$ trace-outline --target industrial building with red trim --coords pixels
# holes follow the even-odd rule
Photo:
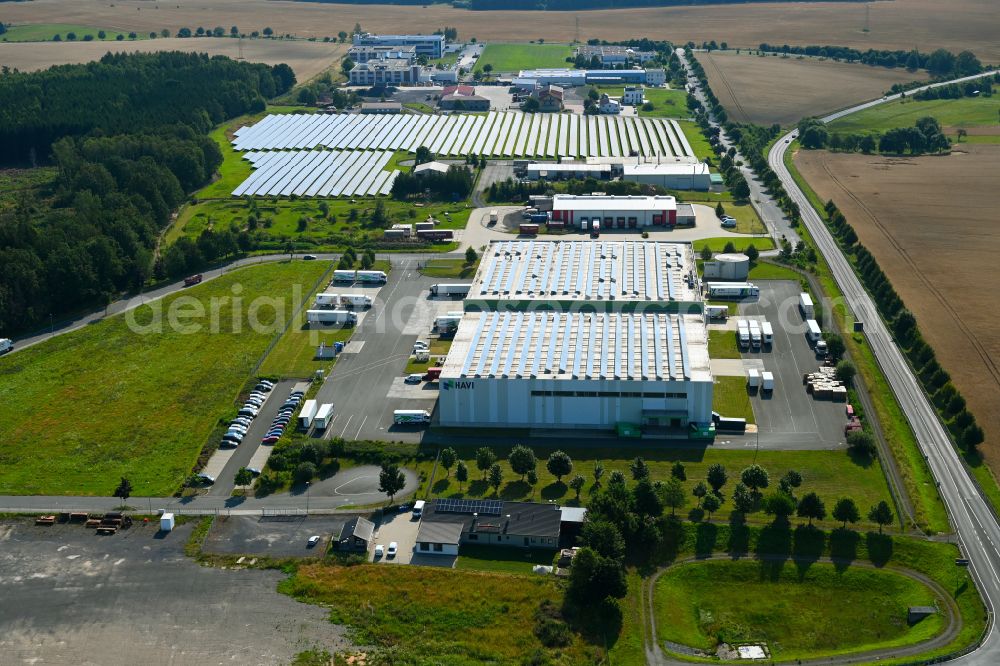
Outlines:
[[[600,228],[604,230],[653,226],[686,226],[695,224],[695,212],[691,204],[678,204],[675,197],[661,195],[649,196],[569,195],[555,194],[553,198],[550,226],[578,227],[582,230],[590,230],[593,222],[597,219]]]

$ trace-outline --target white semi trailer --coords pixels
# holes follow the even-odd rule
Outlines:
[[[313,324],[332,325],[337,324],[345,326],[354,326],[357,322],[357,314],[344,310],[307,310],[307,319],[308,323]]]

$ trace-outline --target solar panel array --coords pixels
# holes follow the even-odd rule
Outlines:
[[[254,196],[363,196],[389,193],[398,172],[383,170],[394,153],[387,151],[350,151],[299,150],[293,151],[248,152],[243,156],[253,164],[255,171],[232,192],[233,196],[249,195]]]
[[[291,114],[269,115],[255,125],[237,129],[233,143],[235,149],[243,151],[329,148],[339,150],[413,150],[424,145],[437,155],[487,155],[507,157],[624,157],[632,155],[694,157],[694,152],[678,124],[669,119],[622,116],[581,116],[573,114],[526,114],[515,112],[491,112],[484,115],[433,115]]]
[[[500,500],[479,500],[451,499],[443,498],[436,500],[435,509],[438,512],[471,514],[476,513],[480,515],[493,515],[497,516],[501,515],[503,502]]]

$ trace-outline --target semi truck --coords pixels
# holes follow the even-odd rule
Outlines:
[[[751,341],[751,346],[755,349],[760,349],[762,342],[762,336],[760,324],[757,320],[750,320],[749,325],[749,329]]]
[[[434,328],[440,332],[450,332],[456,330],[462,319],[462,314],[454,314],[450,313],[445,315],[436,317],[434,323]]]
[[[806,335],[809,342],[814,345],[820,341],[822,337],[822,332],[817,322],[813,319],[807,319],[805,323],[807,327]]]
[[[307,310],[307,322],[311,324],[321,324],[325,325],[338,324],[345,326],[354,326],[357,322],[357,315],[352,312],[344,310]]]
[[[729,311],[728,306],[712,305],[705,305],[705,315],[707,319],[727,319]]]
[[[418,230],[416,233],[418,237],[423,240],[435,241],[452,240],[453,238],[453,231],[449,229],[434,229],[430,230]]]
[[[751,283],[727,283],[711,282],[706,284],[710,298],[729,299],[734,299],[757,298],[759,295],[759,287]]]
[[[298,417],[298,424],[300,428],[304,430],[309,428],[313,421],[318,409],[318,405],[316,400],[310,399],[304,402]]]
[[[811,320],[815,318],[814,306],[811,298],[808,293],[802,292],[799,297],[799,304],[800,310],[805,320]]]
[[[765,320],[761,322],[762,343],[769,348],[773,343],[773,329],[771,323]]]
[[[339,305],[346,307],[357,308],[370,308],[373,302],[371,297],[359,294],[341,294],[339,300]]]
[[[601,227],[600,218],[594,218],[591,223],[590,228],[590,234],[592,238],[596,238],[600,236]]]
[[[401,425],[425,424],[430,422],[431,416],[429,412],[422,410],[395,410],[393,414],[393,420],[394,424]]]
[[[738,327],[737,334],[737,338],[739,346],[745,349],[749,348],[751,342],[749,325],[747,321],[741,318],[737,323]]]
[[[340,304],[340,294],[330,293],[322,293],[316,295],[315,306],[317,308],[334,308]]]
[[[464,297],[468,295],[472,287],[472,283],[457,283],[453,284],[435,284],[430,287],[430,292],[432,296],[460,296]]]
[[[333,276],[334,282],[348,282],[352,283],[356,282],[377,284],[387,282],[387,276],[385,272],[381,271],[359,270],[335,270]]]
[[[319,406],[313,419],[313,424],[317,430],[325,430],[332,420],[334,405],[330,403],[324,403]]]
[[[184,286],[186,287],[195,285],[201,283],[203,279],[203,274],[195,274],[197,275],[190,276],[184,279]]]

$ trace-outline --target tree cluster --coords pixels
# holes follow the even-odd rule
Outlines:
[[[459,201],[469,196],[473,187],[473,179],[472,172],[464,166],[453,165],[448,168],[447,173],[427,172],[421,174],[405,173],[400,173],[395,180],[392,187],[391,194],[395,199],[404,200],[426,195],[429,199],[440,200]]]
[[[936,77],[945,78],[973,75],[982,71],[982,64],[972,52],[965,50],[956,55],[944,49],[938,49],[931,53],[923,53],[915,49],[909,51],[901,50],[884,50],[868,49],[864,51],[844,46],[819,45],[798,46],[762,44],[757,48],[763,52],[814,56],[891,68],[904,67],[912,72],[923,68]]]
[[[943,132],[936,118],[928,116],[918,119],[913,127],[892,128],[883,133],[873,132],[869,133],[847,134],[830,132],[824,123],[816,118],[806,118],[799,122],[799,135],[802,146],[807,149],[818,149],[827,148],[834,151],[853,152],[860,151],[866,155],[875,152],[899,155],[904,154],[917,155],[929,153],[938,153],[950,149],[950,142]]]

